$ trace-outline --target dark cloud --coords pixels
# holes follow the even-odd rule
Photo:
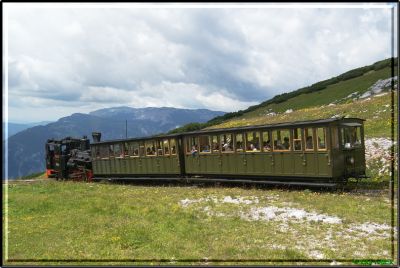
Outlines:
[[[369,8],[360,4],[360,8],[256,8],[170,8],[135,8],[134,3],[131,8],[39,8],[6,8],[8,16],[8,72],[10,101],[10,118],[17,118],[16,109],[31,104],[37,111],[36,115],[29,110],[29,116],[47,116],[51,104],[61,108],[51,114],[52,118],[44,117],[39,120],[55,119],[68,114],[75,104],[76,112],[84,112],[117,104],[136,107],[155,106],[168,106],[232,111],[246,108],[280,93],[292,90],[390,56],[390,8]]]

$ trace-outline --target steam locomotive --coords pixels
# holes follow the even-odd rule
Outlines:
[[[47,140],[45,147],[46,153],[46,174],[48,178],[65,179],[78,180],[91,181],[93,176],[90,146],[90,142],[86,135],[81,138],[82,139],[67,137],[60,140],[51,139]]]

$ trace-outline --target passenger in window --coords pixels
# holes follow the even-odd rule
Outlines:
[[[270,140],[266,141],[268,142],[264,142],[263,147],[264,151],[270,151],[271,149]]]
[[[205,145],[203,150],[201,151],[204,152],[210,152],[209,146],[207,145]]]
[[[290,148],[289,139],[290,138],[286,137],[284,139],[284,144],[283,142],[282,146],[284,150],[288,150]]]
[[[236,149],[238,150],[242,150],[242,142],[238,141],[236,144]]]
[[[250,145],[250,150],[253,151],[257,151],[258,150],[253,144],[252,142]]]
[[[198,152],[195,145],[193,146],[192,147],[191,152],[192,156],[195,156],[197,153]]]
[[[306,139],[306,149],[313,149],[313,143],[312,136],[308,136]]]
[[[175,154],[176,152],[175,146],[172,146],[171,151],[172,154]]]
[[[230,145],[231,144],[226,143],[221,147],[223,147],[223,151],[232,151],[232,149]]]
[[[219,145],[217,143],[213,143],[213,149],[214,151],[218,151],[219,149]]]
[[[278,148],[278,150],[282,150],[286,149],[284,148],[281,140],[278,140],[276,143],[276,148]]]
[[[300,140],[296,140],[295,142],[294,140],[294,150],[298,151],[301,150],[301,141]]]

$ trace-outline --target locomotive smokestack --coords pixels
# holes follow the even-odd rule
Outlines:
[[[101,133],[99,132],[92,132],[93,141],[96,142],[100,142],[101,137]]]

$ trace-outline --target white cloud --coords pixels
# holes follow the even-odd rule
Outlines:
[[[19,8],[15,5],[11,8],[6,6],[8,34],[10,120],[21,118],[20,112],[26,114],[26,120],[53,120],[73,112],[87,112],[93,109],[123,105],[136,107],[157,106],[170,106],[186,108],[206,108],[214,110],[235,111],[265,100],[277,94],[293,90],[339,74],[353,68],[360,67],[391,56],[390,43],[391,10],[386,8],[369,8],[363,4],[358,8],[261,8],[222,8],[218,9],[148,8],[81,8],[77,5],[72,8]],[[51,105],[58,105],[50,114]]]

